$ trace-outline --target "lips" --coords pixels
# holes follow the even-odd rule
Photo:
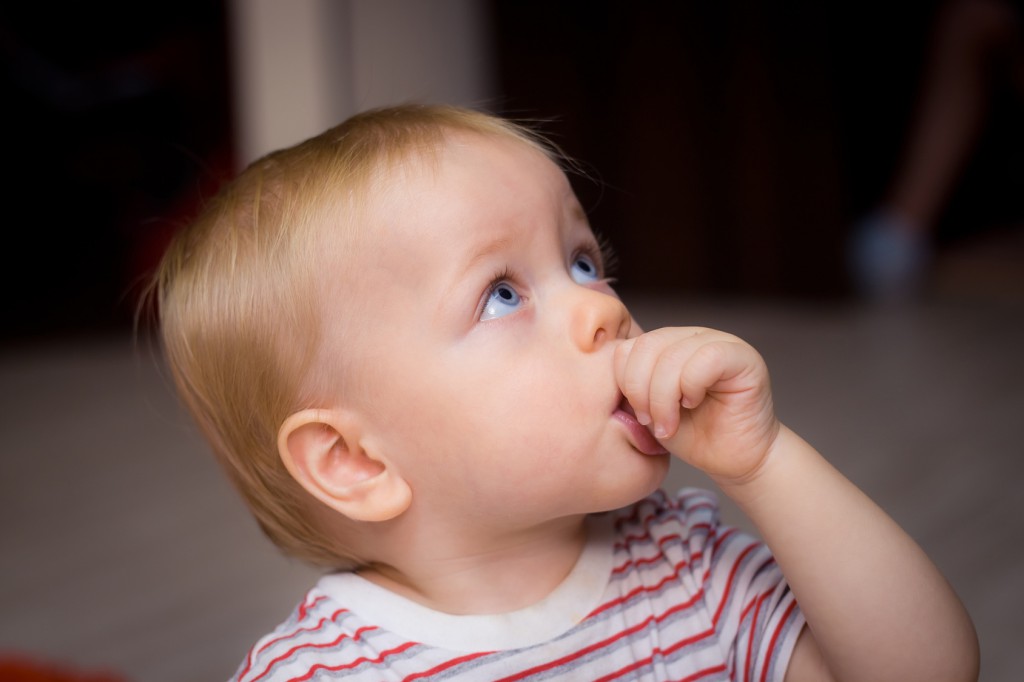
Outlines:
[[[611,416],[625,426],[633,447],[643,454],[651,456],[668,454],[667,450],[657,441],[648,429],[637,421],[634,411],[624,396]]]

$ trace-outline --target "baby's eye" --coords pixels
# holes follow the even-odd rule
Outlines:
[[[587,284],[597,282],[601,277],[599,269],[592,258],[586,254],[580,253],[575,256],[571,268],[571,275],[575,282],[579,284]]]
[[[480,317],[481,321],[495,319],[516,311],[522,303],[521,297],[508,282],[500,282],[493,286],[487,296]]]

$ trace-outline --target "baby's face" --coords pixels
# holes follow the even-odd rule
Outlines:
[[[413,505],[423,505],[479,525],[508,523],[510,516],[525,524],[614,508],[633,502],[661,484],[668,467],[668,455],[658,454],[617,416],[622,397],[613,375],[613,349],[641,331],[604,278],[601,251],[563,172],[543,154],[517,142],[460,133],[440,153],[438,165],[414,163],[368,212],[364,234],[380,235],[355,249],[361,263],[355,289],[339,296],[329,344],[351,359],[349,388],[342,400],[366,419],[367,441],[396,465],[413,489]],[[361,310],[357,331],[347,314]]]

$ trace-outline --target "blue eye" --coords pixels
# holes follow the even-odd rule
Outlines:
[[[511,285],[506,282],[500,282],[491,288],[484,305],[480,318],[483,321],[495,319],[516,311],[522,303],[521,297]]]
[[[600,273],[598,268],[591,257],[582,253],[575,256],[571,268],[571,275],[574,281],[580,284],[587,284],[597,282],[600,278]]]

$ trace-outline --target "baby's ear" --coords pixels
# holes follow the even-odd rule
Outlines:
[[[278,432],[278,450],[284,465],[295,480],[313,496],[350,519],[361,521],[383,521],[395,518],[404,512],[411,503],[411,489],[394,467],[381,458],[373,456],[362,447],[359,436],[358,419],[346,411],[309,409],[289,415]]]

